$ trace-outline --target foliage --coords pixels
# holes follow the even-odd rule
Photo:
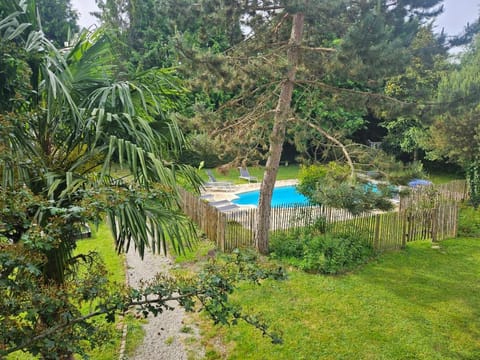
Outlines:
[[[200,181],[194,169],[175,162],[186,143],[176,124],[168,118],[168,112],[173,110],[184,92],[172,71],[157,69],[129,78],[116,67],[114,51],[106,33],[101,29],[91,34],[82,33],[75,44],[65,52],[59,52],[36,26],[35,4],[32,0],[26,8],[11,2],[1,2],[0,41],[0,59],[14,65],[7,67],[7,84],[2,84],[2,93],[19,101],[2,101],[0,109],[0,136],[2,149],[0,158],[1,200],[0,236],[3,242],[2,275],[2,296],[7,302],[3,303],[2,313],[6,326],[2,328],[2,355],[17,349],[27,349],[46,358],[67,357],[74,353],[85,354],[83,343],[86,338],[91,345],[103,341],[91,317],[108,313],[111,321],[114,311],[120,310],[115,302],[124,296],[120,291],[111,303],[84,317],[79,311],[80,303],[104,294],[102,269],[87,271],[90,277],[85,280],[76,276],[75,267],[90,254],[74,254],[79,229],[87,222],[97,223],[107,215],[119,252],[134,244],[142,257],[147,246],[154,251],[166,250],[167,240],[175,251],[180,251],[192,241],[195,232],[191,222],[180,212],[176,190],[180,180],[197,189]],[[115,159],[128,171],[129,178],[116,177],[110,170]]]
[[[92,34],[83,33],[76,44],[64,55],[57,51],[42,33],[32,29],[29,37],[20,31],[16,32],[15,42],[24,46],[26,60],[33,74],[28,95],[20,108],[16,108],[14,113],[8,113],[9,108],[2,108],[2,143],[8,144],[1,162],[3,190],[9,192],[11,184],[23,183],[35,193],[53,202],[53,207],[64,208],[81,204],[82,200],[95,195],[110,197],[112,206],[97,210],[107,212],[117,236],[116,240],[119,250],[134,241],[142,254],[149,231],[157,243],[152,245],[155,249],[165,243],[167,234],[180,241],[191,227],[178,210],[175,188],[180,177],[194,186],[200,182],[194,169],[175,163],[177,155],[185,145],[183,137],[174,123],[167,119],[166,113],[172,110],[183,92],[172,72],[160,70],[139,74],[132,79],[117,77],[117,70],[114,64],[114,54],[106,34],[101,29]],[[128,183],[121,179],[114,179],[110,173],[111,165],[115,159],[132,174]],[[5,34],[16,28],[26,30],[16,21],[5,27]],[[64,239],[65,250],[71,251],[74,247],[71,239]],[[50,213],[37,214],[39,220],[47,224]],[[30,14],[19,11],[12,14],[14,20]],[[176,224],[170,227],[165,220],[172,217],[176,219]],[[61,270],[49,275],[61,278]],[[14,42],[10,38],[4,37],[4,43]],[[123,207],[114,207],[115,202],[123,203]],[[72,224],[79,222],[79,218],[71,218]],[[146,223],[153,227],[147,231]],[[163,185],[155,184],[159,180]]]
[[[411,58],[403,73],[390,77],[385,86],[385,93],[389,96],[411,103],[411,107],[403,107],[400,112],[395,108],[389,111],[383,111],[382,115],[384,122],[380,125],[387,130],[387,135],[382,139],[384,147],[388,146],[413,155],[414,161],[419,159],[419,151],[427,146],[429,140],[427,132],[428,126],[432,121],[431,115],[427,110],[433,100],[442,77],[446,74],[450,66],[446,60],[447,56],[445,47],[441,45],[444,39],[435,35],[431,24],[420,28],[408,49],[411,54]]]
[[[473,162],[467,170],[467,176],[469,192],[469,201],[472,206],[476,209],[478,209],[480,202],[480,165],[478,161]]]
[[[169,16],[172,26],[176,26],[178,43],[177,52],[182,62],[181,68],[192,87],[194,103],[190,125],[195,123],[196,129],[207,134],[224,146],[224,151],[239,157],[264,155],[268,145],[277,91],[287,69],[286,46],[293,14],[299,9],[305,10],[305,34],[301,48],[301,64],[291,106],[293,113],[287,131],[287,139],[296,145],[298,151],[302,151],[316,159],[323,150],[331,150],[324,136],[308,130],[298,119],[313,122],[340,140],[365,127],[367,114],[376,113],[386,103],[380,95],[387,79],[403,74],[412,57],[421,54],[419,40],[424,32],[422,24],[438,15],[440,0],[431,0],[424,2],[401,1],[394,4],[384,1],[347,4],[343,1],[327,2],[309,2],[296,6],[282,2],[269,1],[262,3],[262,10],[255,3],[234,1],[217,1],[203,0],[185,16],[175,15]],[[192,41],[208,31],[217,31],[229,38],[225,47],[205,47],[205,43]],[[191,5],[184,3],[179,6],[179,14]],[[193,14],[195,18],[186,26],[185,19]],[[243,32],[232,28],[241,23]],[[440,45],[431,39],[437,52]],[[163,11],[170,9],[170,4],[165,4]],[[214,6],[215,13],[206,13]],[[171,30],[163,30],[164,35]]]
[[[107,295],[105,270],[98,259],[92,254],[82,255],[84,262],[77,262],[78,267],[86,267],[81,276],[76,276],[74,280],[69,275],[63,284],[45,283],[42,275],[47,259],[44,255],[43,247],[51,247],[51,239],[42,233],[43,229],[39,228],[30,232],[28,237],[24,235],[24,241],[22,245],[7,243],[1,245],[0,267],[2,274],[0,281],[1,296],[0,313],[2,319],[0,355],[4,355],[19,350],[27,351],[34,355],[41,355],[46,359],[56,359],[63,353],[77,353],[85,357],[89,346],[94,347],[108,340],[111,335],[101,326],[83,320],[79,309],[81,305]],[[88,345],[82,345],[85,339],[89,340]]]
[[[298,191],[308,197],[312,198],[318,190],[321,184],[328,179],[330,179],[335,182],[343,182],[347,181],[350,175],[350,169],[345,165],[341,165],[335,162],[330,162],[326,165],[318,165],[302,166],[298,175],[299,183],[297,187]]]
[[[479,146],[478,125],[479,111],[476,99],[480,84],[480,73],[479,69],[480,57],[480,42],[473,43],[467,52],[461,56],[460,66],[442,79],[437,94],[437,101],[443,104],[441,113],[437,116],[435,121],[430,128],[430,143],[428,155],[429,159],[446,159],[461,166],[465,169],[473,163],[477,155]]]
[[[66,42],[72,41],[73,37],[79,30],[77,23],[78,18],[78,14],[72,7],[71,0],[35,0],[41,21],[41,27],[47,38],[55,44],[55,46],[62,48]]]
[[[291,233],[279,233],[273,235],[270,244],[270,249],[272,258],[279,259],[286,261],[294,265],[307,272],[330,274],[336,274],[343,273],[352,269],[357,266],[366,262],[374,256],[374,250],[367,240],[358,235],[342,234],[333,236],[318,233],[318,228],[314,227],[306,230],[298,230]]]
[[[181,62],[181,54],[183,45],[217,53],[228,49],[233,42],[243,38],[240,29],[240,13],[231,1],[200,1],[184,0],[180,1],[162,0],[131,0],[127,1],[97,0],[97,4],[101,11],[98,16],[103,24],[107,25],[111,30],[117,33],[117,43],[122,50],[121,55],[124,61],[135,69],[146,70],[156,67],[165,67],[178,66]]]
[[[183,163],[198,167],[203,161],[205,168],[213,168],[229,162],[233,159],[229,157],[220,157],[221,151],[216,144],[212,142],[208,136],[204,134],[195,134],[193,133],[188,136],[188,141],[191,147],[182,153],[181,160]]]
[[[267,325],[251,314],[244,314],[239,307],[228,302],[229,295],[234,291],[236,282],[245,280],[257,283],[266,278],[282,279],[284,274],[281,268],[258,267],[254,255],[236,252],[234,256],[220,263],[212,263],[193,277],[176,279],[158,275],[151,283],[147,283],[138,289],[127,289],[118,284],[114,286],[108,282],[103,264],[93,253],[75,255],[75,270],[66,274],[63,283],[45,282],[43,272],[49,261],[43,251],[61,238],[61,223],[69,215],[59,212],[58,218],[52,218],[53,223],[46,226],[35,225],[22,235],[22,243],[9,242],[2,237],[0,257],[0,288],[1,292],[0,315],[2,319],[0,355],[4,356],[19,350],[28,351],[34,355],[41,354],[44,359],[55,359],[66,353],[76,353],[87,359],[87,351],[107,341],[111,334],[102,330],[102,325],[94,320],[99,316],[105,316],[108,323],[114,321],[116,315],[132,307],[145,316],[150,313],[156,314],[171,309],[170,301],[175,300],[187,310],[193,310],[197,301],[216,323],[233,324],[243,320],[257,327],[275,342],[281,341],[277,334],[270,332]],[[89,304],[93,311],[83,315],[79,310],[83,304]],[[3,210],[15,210],[10,207]]]
[[[286,234],[282,232],[277,233],[273,233],[271,238],[270,245],[270,255],[272,258],[293,259],[300,259],[304,252],[304,244],[308,241],[309,235],[306,231],[295,230],[290,233]]]
[[[308,197],[311,202],[335,208],[339,208],[346,209],[353,214],[358,214],[376,209],[387,210],[391,209],[393,205],[390,200],[392,193],[392,188],[385,185],[378,184],[377,189],[362,183],[355,183],[350,180],[350,170],[348,166],[340,165],[332,162],[325,166],[319,165],[314,165],[302,168],[299,175],[299,180],[298,191]]]
[[[459,215],[458,232],[458,236],[461,237],[480,238],[480,214],[477,209],[469,206],[461,206]]]

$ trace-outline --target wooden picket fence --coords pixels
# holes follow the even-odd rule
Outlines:
[[[293,205],[273,207],[271,212],[270,223],[270,230],[287,232],[310,226],[323,227],[326,232],[333,235],[345,233],[367,237],[376,250],[382,251],[399,249],[404,247],[408,241],[425,240],[439,241],[443,239],[457,236],[458,203],[453,201],[438,202],[433,208],[410,207],[394,212],[371,214],[363,214],[355,216],[344,210],[318,206]],[[199,227],[222,251],[230,251],[236,248],[250,247],[254,246],[254,233],[258,217],[256,208],[236,210],[231,212],[223,213],[203,200],[187,192],[182,190],[182,207],[184,211]]]
[[[410,193],[402,197],[401,195],[399,207],[400,210],[417,208],[415,209],[429,208],[434,207],[438,204],[451,202],[458,203],[467,199],[468,195],[468,188],[466,180],[454,180],[447,183],[438,185],[420,186],[416,188],[410,189]]]

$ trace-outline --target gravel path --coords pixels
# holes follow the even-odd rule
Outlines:
[[[132,360],[188,360],[187,353],[193,354],[195,358],[202,358],[200,351],[195,351],[191,349],[188,352],[185,345],[186,338],[198,336],[198,330],[189,324],[187,328],[184,324],[185,311],[175,301],[168,304],[175,308],[173,311],[166,311],[156,316],[150,315],[147,319],[147,323],[143,324],[145,335],[143,343],[137,348],[134,355],[128,358]],[[167,273],[173,262],[168,257],[161,255],[155,255],[146,251],[143,261],[132,248],[126,255],[128,270],[128,278],[130,286],[134,287],[138,285],[141,280],[150,280],[158,273]],[[185,332],[185,328],[189,329],[188,333]],[[188,343],[195,343],[189,340]]]

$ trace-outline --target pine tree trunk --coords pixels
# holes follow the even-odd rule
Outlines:
[[[286,124],[291,112],[291,102],[297,68],[299,60],[300,45],[303,33],[304,17],[304,13],[298,13],[293,16],[292,28],[289,42],[288,61],[290,69],[281,87],[281,91],[275,111],[274,120],[274,124],[270,138],[269,153],[261,187],[258,211],[258,219],[255,238],[257,250],[263,254],[268,253],[271,204],[272,195],[275,183],[283,147],[285,136]]]

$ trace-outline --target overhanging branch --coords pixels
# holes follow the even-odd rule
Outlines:
[[[327,52],[332,53],[338,51],[334,48],[316,47],[312,47],[302,46],[301,48],[302,50],[306,50],[318,52]]]
[[[353,162],[347,149],[346,146],[337,139],[329,134],[323,129],[319,126],[309,121],[296,118],[298,120],[304,123],[308,126],[314,129],[319,132],[324,136],[330,141],[339,147],[340,147],[344,155],[349,166],[351,171],[350,175],[352,179],[355,177],[355,169],[353,163]]]
[[[364,91],[352,89],[342,88],[327,84],[322,82],[309,80],[302,80],[295,83],[300,84],[307,84],[316,86],[330,90],[333,92],[341,92],[354,94],[363,96],[367,96],[371,97],[380,98],[394,102],[400,104],[404,106],[417,105],[417,103],[413,102],[408,102],[397,99],[383,94]]]

